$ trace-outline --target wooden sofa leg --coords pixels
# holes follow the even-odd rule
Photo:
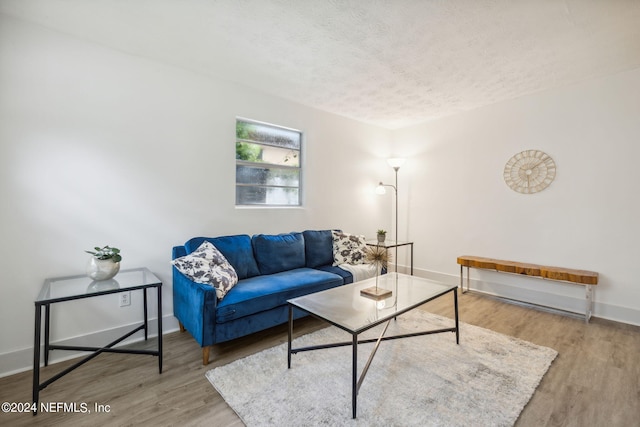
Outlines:
[[[181,322],[179,322],[179,326],[180,332],[185,332],[186,330],[184,326]]]
[[[203,358],[203,366],[208,364],[209,362],[210,345],[209,346],[203,347],[203,354],[202,352]]]

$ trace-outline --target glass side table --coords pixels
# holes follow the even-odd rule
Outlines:
[[[414,242],[409,242],[386,240],[383,242],[379,242],[376,240],[366,240],[365,242],[367,246],[377,246],[384,247],[387,251],[392,248],[397,248],[403,246],[410,246],[410,274],[413,275],[413,261],[414,257],[413,252],[413,248]]]
[[[39,398],[39,392],[55,381],[104,352],[123,353],[158,356],[159,373],[162,373],[162,312],[161,291],[162,283],[147,267],[127,270],[121,270],[112,280],[94,281],[85,275],[46,279],[40,292],[35,302],[35,329],[33,371],[33,415],[37,414]],[[102,347],[68,346],[49,343],[50,331],[50,316],[52,304],[60,302],[84,299],[104,295],[141,290],[143,295],[144,323],[112,342]],[[156,288],[158,317],[157,317],[158,339],[157,350],[122,348],[112,348],[117,344],[139,331],[144,330],[145,341],[148,337],[147,292],[148,288]],[[73,365],[40,384],[40,353],[42,330],[42,310],[43,306],[45,310],[44,321],[44,366],[48,366],[50,350],[90,351],[92,353]]]

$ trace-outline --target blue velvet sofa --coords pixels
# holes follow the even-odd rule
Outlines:
[[[288,321],[288,299],[353,282],[351,273],[332,265],[334,261],[331,230],[309,230],[276,235],[238,235],[209,238],[201,237],[192,238],[182,246],[173,247],[172,259],[182,257],[196,250],[206,240],[212,243],[224,256],[235,270],[238,276],[238,282],[220,301],[216,296],[215,288],[207,284],[195,283],[173,266],[173,299],[174,315],[179,321],[181,331],[187,330],[203,348],[203,364],[208,364],[210,346],[240,337],[284,323]],[[294,317],[304,316],[304,312],[296,311]]]

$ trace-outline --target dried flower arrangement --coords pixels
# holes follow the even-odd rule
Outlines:
[[[392,292],[387,289],[378,288],[378,276],[382,268],[386,268],[392,257],[388,250],[384,246],[367,246],[365,253],[365,262],[375,265],[376,271],[376,286],[360,290],[361,295],[370,298],[377,300],[383,299],[389,297]]]
[[[378,271],[382,268],[386,268],[388,264],[392,260],[392,256],[388,250],[383,246],[367,246],[365,253],[365,262],[375,265]]]

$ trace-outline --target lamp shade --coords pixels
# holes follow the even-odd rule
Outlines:
[[[379,195],[383,195],[386,194],[386,189],[382,182],[381,181],[377,187],[376,186],[375,193]]]
[[[389,158],[387,161],[388,164],[393,168],[400,168],[406,161],[406,159],[402,158]]]

